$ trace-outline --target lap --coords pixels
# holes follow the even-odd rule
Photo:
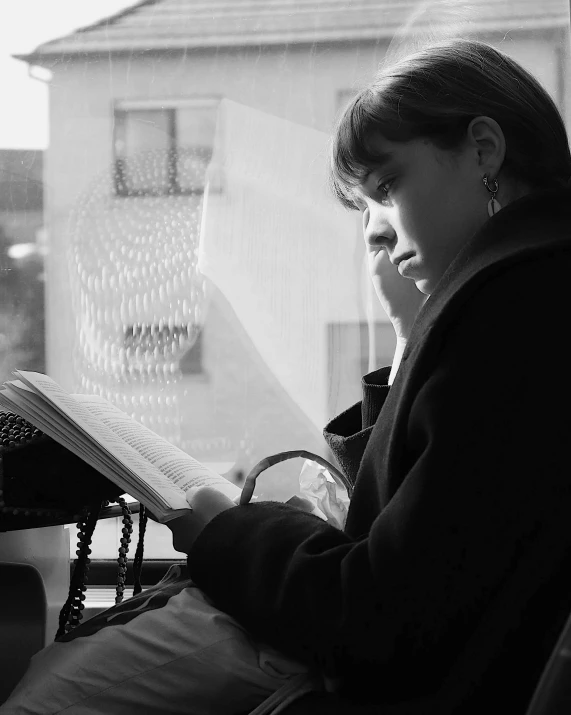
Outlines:
[[[188,580],[177,584],[170,580],[161,588],[149,590],[89,620],[59,641],[51,644],[34,656],[28,671],[9,699],[0,709],[0,713],[16,715],[54,715],[65,710],[67,715],[103,713],[127,715],[144,712],[148,715],[174,713],[194,714],[241,715],[252,710],[292,677],[306,671],[304,666],[251,639],[247,632],[231,617],[215,608],[198,588]]]

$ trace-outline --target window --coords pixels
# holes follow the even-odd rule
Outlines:
[[[155,103],[124,102],[116,105],[114,115],[115,189],[117,196],[152,196],[203,193],[205,169],[211,157],[216,117],[217,100],[188,100],[171,107]]]
[[[170,326],[162,323],[147,325],[143,322],[128,327],[125,332],[124,341],[124,359],[128,362],[128,356],[140,357],[134,364],[142,371],[146,366],[145,356],[152,356],[157,364],[159,360],[168,358],[173,344],[183,345],[183,354],[180,360],[180,369],[184,375],[194,375],[203,373],[202,356],[202,331],[200,326],[176,325]]]
[[[340,90],[337,94],[337,106],[339,111],[343,110],[353,97],[355,97],[358,91],[357,87],[356,89],[344,89]]]
[[[180,361],[180,367],[183,375],[200,375],[204,372],[203,367],[202,352],[203,334],[201,330],[197,335],[194,342],[189,349],[186,350]]]
[[[296,3],[242,3],[237,14],[234,0],[203,4],[185,0],[100,0],[90,3],[21,1],[0,4],[3,98],[0,137],[0,364],[2,380],[19,368],[45,371],[70,391],[99,393],[202,462],[237,482],[267,454],[300,447],[329,457],[321,432],[326,420],[359,398],[361,375],[390,361],[395,338],[375,298],[365,291],[364,250],[357,219],[336,206],[326,189],[324,177],[329,135],[341,109],[388,54],[422,38],[427,26],[405,2],[343,3],[326,0]],[[465,31],[504,50],[530,70],[548,88],[570,127],[569,0],[551,0],[548,14],[541,2],[470,3],[474,13],[463,26],[435,18],[440,32]],[[259,498],[287,499],[299,486],[300,461],[290,461],[265,472],[259,483]],[[121,523],[111,519],[97,525],[92,555],[94,563],[115,559]],[[149,559],[179,559],[165,527],[152,523],[147,540]]]
[[[44,318],[43,248],[42,239],[44,193],[42,181],[43,157],[42,152],[34,150],[6,149],[0,147],[0,383],[10,378],[16,359],[21,365],[27,364],[30,368],[41,372],[45,371]]]
[[[391,364],[396,344],[395,334],[391,324],[386,322],[333,323],[328,326],[328,378],[330,407],[329,411],[332,417],[339,411],[349,407],[360,399],[362,376],[376,369]]]

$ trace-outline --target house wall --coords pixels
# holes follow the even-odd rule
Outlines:
[[[79,58],[56,65],[50,87],[50,145],[45,157],[46,215],[50,249],[46,261],[47,287],[47,371],[67,388],[74,389],[72,358],[75,332],[68,264],[70,222],[91,188],[109,184],[109,202],[121,201],[112,197],[110,174],[113,163],[113,102],[123,100],[162,100],[204,97],[223,97],[326,132],[331,130],[343,94],[356,89],[370,79],[386,51],[386,43],[365,43],[222,49],[118,57]],[[227,430],[231,434],[238,414],[246,414],[254,402],[267,405],[268,413],[258,417],[247,427],[257,435],[257,442],[247,455],[248,461],[271,450],[299,447],[323,451],[320,434],[313,426],[307,425],[283,392],[253,359],[247,338],[237,339],[236,327],[222,299],[215,294],[204,338],[204,358],[208,375],[187,381],[187,403],[193,407],[184,417],[191,433],[203,434],[206,439]],[[528,66],[569,115],[569,90],[561,76],[561,41],[558,33],[548,32],[531,36],[483,37]],[[348,401],[357,398],[359,385],[356,373],[354,386],[343,398]],[[120,205],[121,212],[137,211],[136,198]],[[359,364],[350,349],[352,363]]]

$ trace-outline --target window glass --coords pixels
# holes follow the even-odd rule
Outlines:
[[[200,191],[204,188],[205,172],[212,154],[218,106],[217,100],[197,100],[179,108],[176,112],[177,172],[178,180],[181,191]]]
[[[207,14],[195,0],[87,0],[21,0],[0,5],[0,67],[4,88],[0,143],[0,379],[9,379],[13,368],[46,372],[72,392],[100,394],[166,439],[239,485],[258,460],[279,451],[301,448],[331,459],[321,433],[326,421],[359,399],[362,374],[391,363],[395,336],[366,276],[359,217],[336,205],[327,187],[327,154],[331,132],[342,108],[373,75],[379,64],[435,37],[469,36],[489,42],[522,63],[543,83],[570,124],[569,0],[542,3],[436,2],[401,3],[367,0],[341,8],[332,0],[288,4],[217,2]],[[258,497],[284,500],[297,491],[301,462],[295,459],[270,469],[259,478]],[[113,559],[120,539],[121,521],[107,520],[97,526],[92,557]],[[177,559],[166,528],[150,523],[146,556]]]
[[[165,194],[169,192],[173,178],[169,163],[172,148],[175,118],[173,110],[116,110],[115,115],[115,137],[116,187],[118,195],[127,195],[153,193]],[[153,157],[153,152],[158,158],[153,171],[149,171],[149,165]]]

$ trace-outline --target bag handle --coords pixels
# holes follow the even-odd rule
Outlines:
[[[270,456],[263,459],[254,466],[247,476],[239,500],[239,505],[248,504],[253,496],[257,478],[263,471],[276,464],[291,459],[299,457],[312,460],[318,463],[329,471],[332,477],[338,485],[346,489],[349,498],[351,498],[353,491],[353,485],[343,473],[324,458],[314,453],[304,450],[294,450],[281,452]]]

